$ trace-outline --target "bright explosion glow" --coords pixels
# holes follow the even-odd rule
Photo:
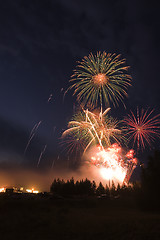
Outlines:
[[[122,148],[117,144],[112,144],[110,147],[104,150],[100,147],[97,147],[95,152],[91,159],[90,163],[91,163],[96,166],[99,173],[103,179],[110,180],[116,182],[120,183],[118,184],[128,183],[130,177],[137,164],[137,160],[134,156],[134,150],[131,149],[130,151],[125,154]]]

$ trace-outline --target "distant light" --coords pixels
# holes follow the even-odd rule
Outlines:
[[[3,187],[1,188],[0,189],[0,193],[5,192],[5,188]]]
[[[34,189],[34,188],[30,189],[26,189],[26,192],[30,193],[34,193],[35,194],[39,193],[39,191]]]
[[[32,192],[36,194],[40,192],[38,190],[34,190],[34,191]]]
[[[32,193],[32,189],[26,189],[26,192],[31,193]]]

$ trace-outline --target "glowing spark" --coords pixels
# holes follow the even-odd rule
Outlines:
[[[51,100],[53,96],[53,94],[50,94],[50,95],[47,101],[49,103]]]

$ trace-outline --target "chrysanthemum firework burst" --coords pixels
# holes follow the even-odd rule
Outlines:
[[[125,126],[124,129],[127,130],[127,135],[129,135],[129,141],[133,139],[133,145],[137,145],[138,151],[141,147],[142,151],[147,145],[150,147],[151,147],[153,142],[154,142],[156,137],[160,137],[160,114],[156,115],[153,115],[154,110],[149,111],[149,110],[140,109],[142,110],[140,112],[138,108],[137,107],[137,112],[135,116],[131,110],[131,114],[127,114],[129,115],[124,119]]]
[[[113,54],[109,53],[108,54],[104,51],[105,52],[97,52],[96,56],[91,53],[88,57],[84,57],[80,63],[79,61],[75,71],[71,78],[70,82],[74,83],[68,89],[74,89],[73,95],[77,95],[77,100],[83,104],[81,105],[89,107],[92,106],[96,107],[100,103],[102,107],[103,103],[109,107],[111,101],[114,106],[118,105],[119,101],[123,102],[123,98],[127,95],[127,89],[131,84],[131,76],[126,73],[129,67],[125,65],[125,59],[120,59],[120,55]]]

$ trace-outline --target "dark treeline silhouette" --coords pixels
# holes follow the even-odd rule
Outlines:
[[[92,181],[92,182],[86,178],[85,180],[75,181],[73,177],[69,180],[65,181],[58,178],[59,179],[54,179],[53,183],[52,184],[50,190],[53,194],[57,194],[63,196],[74,196],[72,195],[79,196],[97,196],[109,198],[123,196],[128,196],[132,193],[135,188],[134,188],[130,186],[122,185],[121,187],[118,183],[117,188],[115,185],[113,181],[112,182],[112,186],[109,188],[107,184],[104,187],[103,184],[101,182],[97,185],[95,181]]]
[[[160,153],[159,151],[155,151],[153,156],[149,156],[148,163],[146,168],[142,168],[141,179],[141,187],[139,197],[140,204],[145,208],[153,210],[160,210]]]
[[[160,210],[160,155],[160,151],[155,151],[153,155],[149,157],[147,167],[142,166],[141,171],[141,181],[133,183],[127,186],[123,184],[121,187],[119,184],[116,187],[113,181],[109,189],[108,185],[103,186],[101,182],[98,184],[94,181],[91,182],[89,179],[75,181],[73,177],[69,180],[65,181],[60,179],[54,179],[50,189],[52,193],[62,196],[97,196],[111,199],[116,198],[127,199],[129,198],[141,208],[151,210]]]

